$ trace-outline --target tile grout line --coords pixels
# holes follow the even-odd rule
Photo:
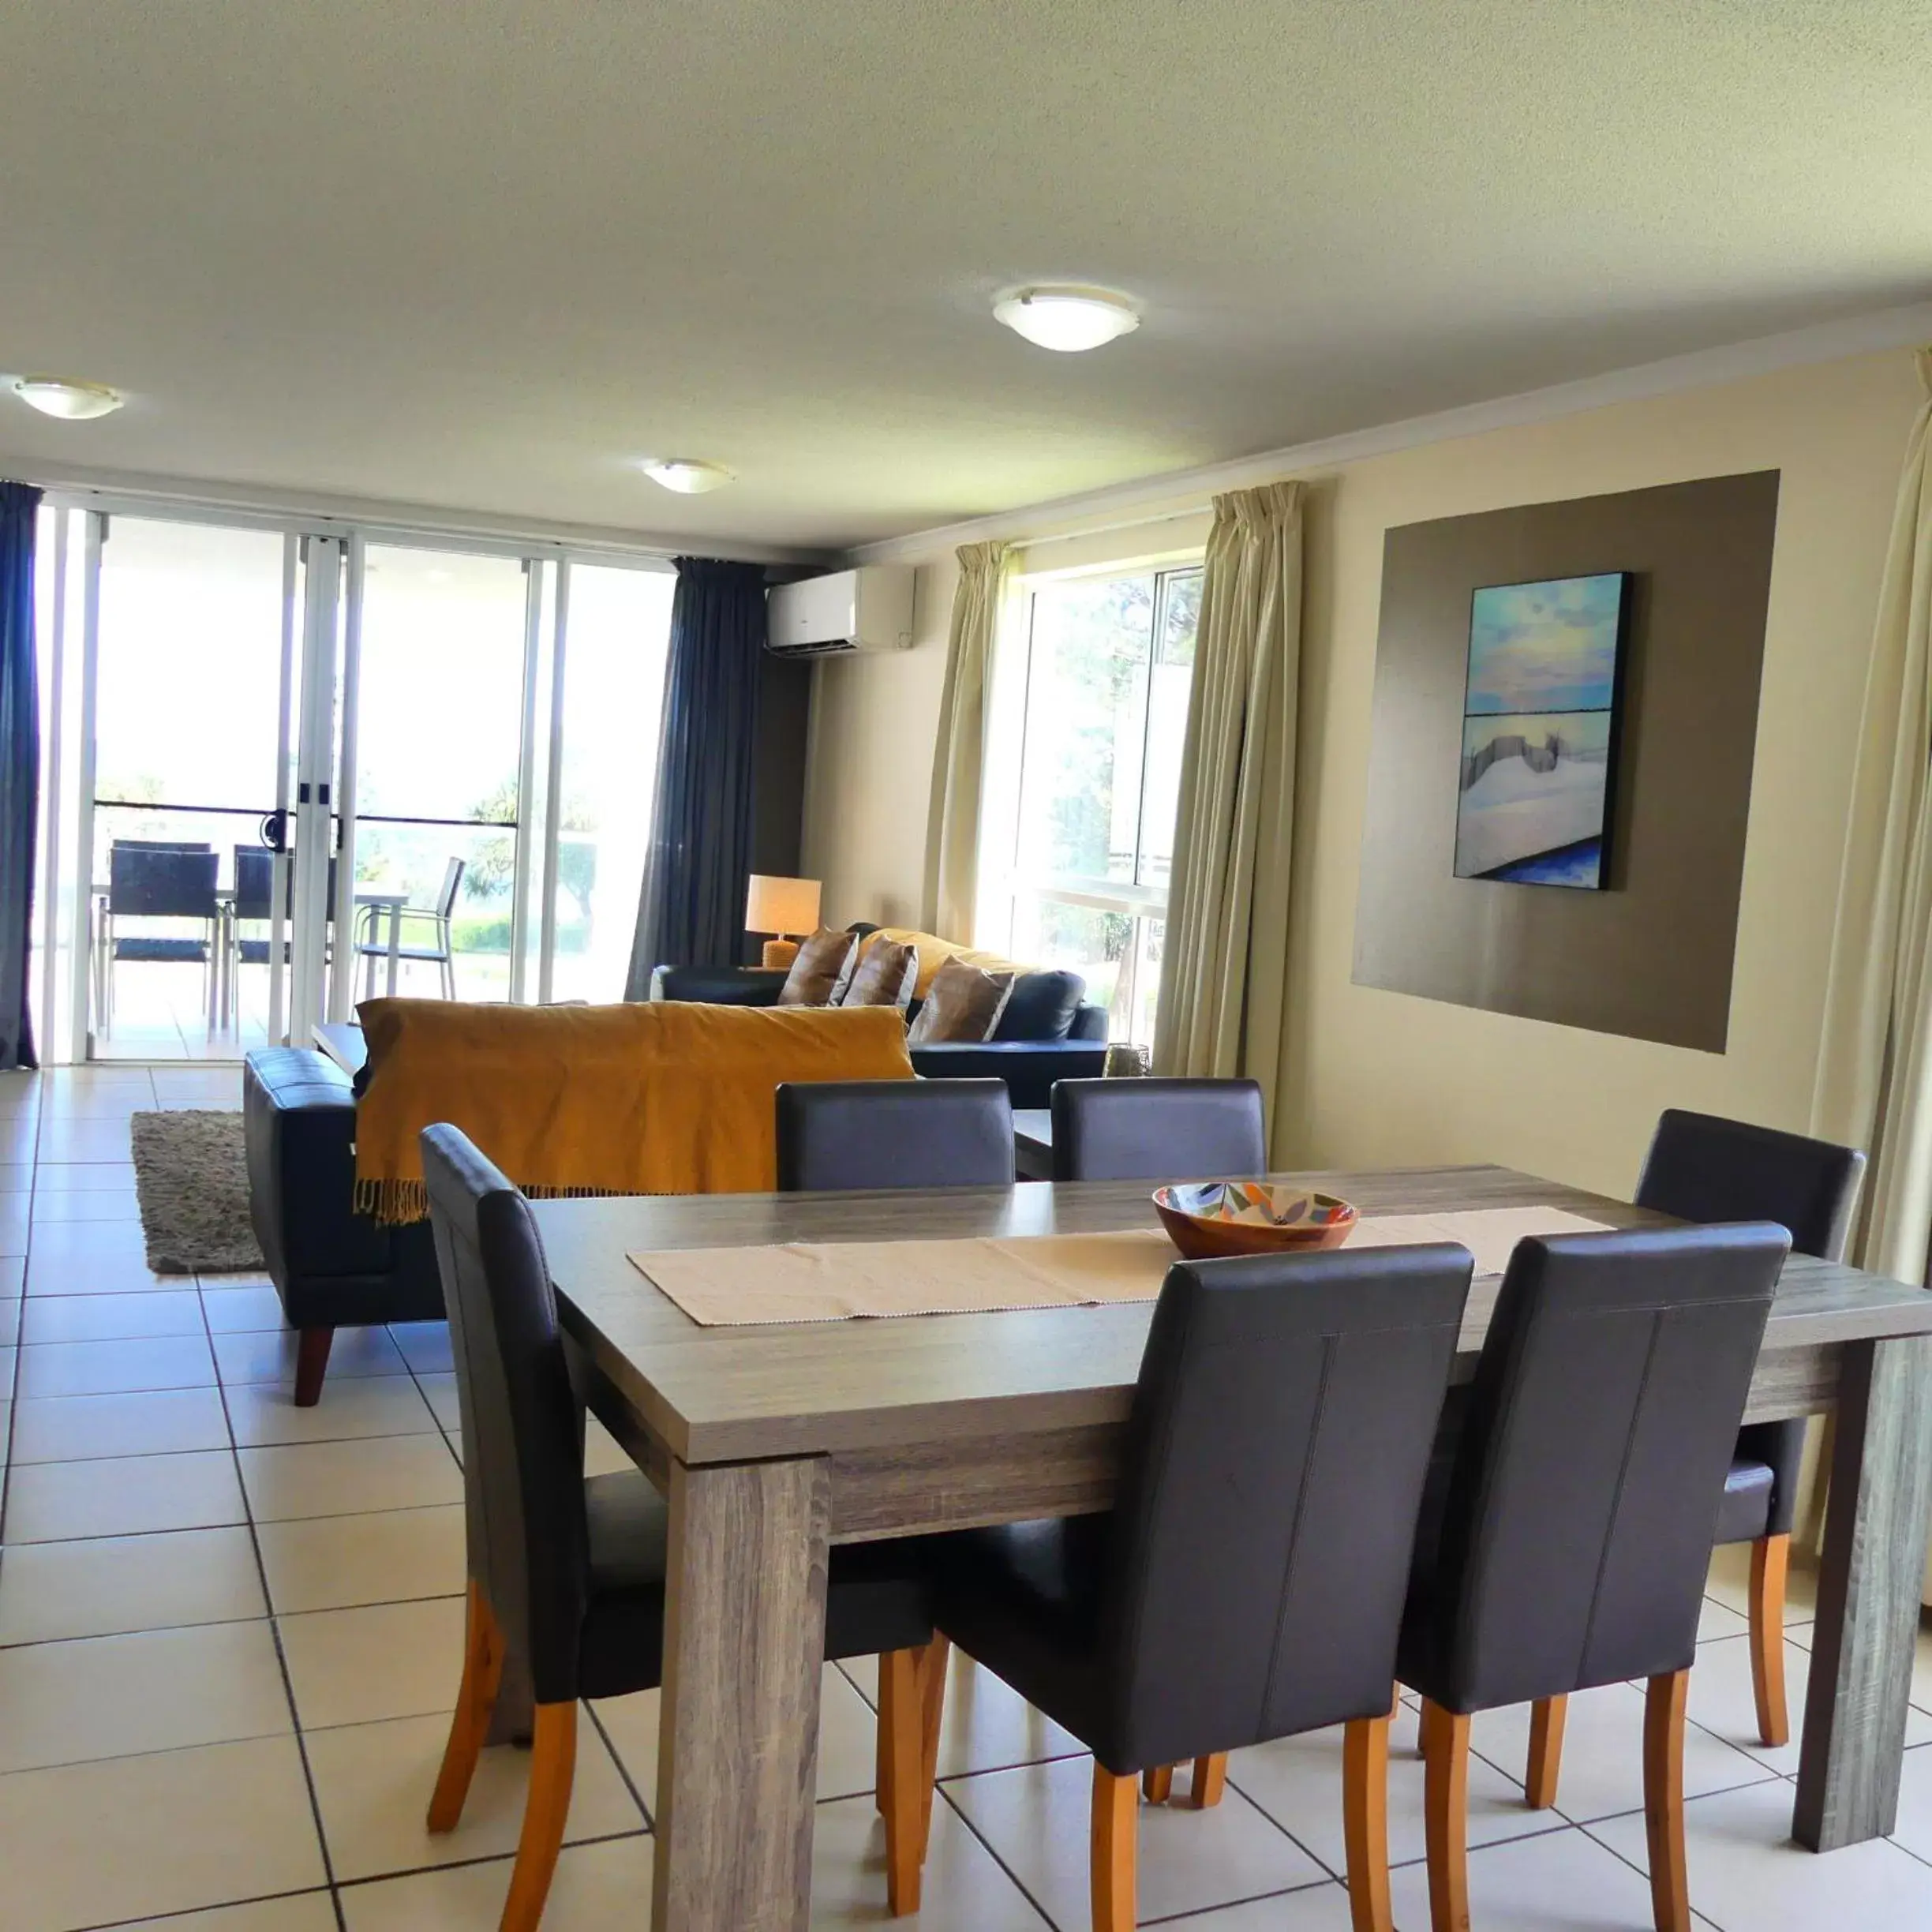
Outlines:
[[[219,1365],[198,1275],[194,1277],[211,1361],[215,1365],[216,1384],[230,1445],[230,1453],[270,1634],[287,1704],[324,1880],[339,1932],[348,1930],[334,1870],[333,1858],[322,1815],[316,1784],[260,1540],[252,1500],[243,1477],[226,1384],[220,1380]]]
[[[644,1819],[646,1834],[655,1837],[654,1811],[646,1802],[627,1762],[618,1749],[590,1698],[578,1698],[596,1732],[601,1740],[624,1785]]]
[[[349,1891],[414,1878],[492,1864],[512,1865],[517,1855],[516,1852],[478,1854],[420,1866],[371,1874],[337,1881],[337,1891]],[[627,1831],[601,1833],[577,1839],[567,1839],[560,1855],[590,1846],[620,1843],[653,1835],[647,1831],[635,1829]],[[89,1932],[107,1932],[106,1928],[92,1928]]]
[[[189,1907],[157,1915],[148,1914],[135,1919],[125,1919],[79,1929],[79,1932],[122,1932],[125,1927],[144,1928],[151,1925],[166,1925],[182,1923],[209,1912],[245,1909],[253,1906],[317,1896],[326,1888],[312,1885],[292,1890],[260,1894],[216,1907]]]
[[[0,1446],[0,1567],[4,1567],[6,1518],[10,1499],[13,1434],[17,1424],[21,1355],[21,1336],[17,1328],[7,1389],[7,1425]],[[28,1271],[33,1240],[32,1207],[37,1193],[39,1166],[38,1152],[43,1117],[39,1070],[35,1073],[35,1125],[26,1194],[26,1225],[22,1237],[18,1321],[21,1329],[24,1326]]]
[[[945,1784],[935,1780],[935,1800],[943,1801],[973,1839],[978,1842],[997,1867],[1052,1932],[1079,1932],[1079,1927],[1061,1929],[1038,1899],[960,1805],[953,1799]]]

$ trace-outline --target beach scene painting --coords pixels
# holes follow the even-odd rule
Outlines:
[[[1454,871],[1461,878],[1593,889],[1608,884],[1607,859],[1617,713],[1629,590],[1628,573],[1616,572],[1476,589],[1472,600]]]

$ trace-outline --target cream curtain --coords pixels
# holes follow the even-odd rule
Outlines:
[[[1861,1258],[1866,1266],[1913,1282],[1925,1281],[1932,1227],[1932,974],[1928,974],[1928,940],[1932,938],[1932,348],[1916,358],[1926,394],[1908,441],[1877,617],[1835,930],[1823,1039],[1814,1106],[1814,1130],[1870,1151]]]
[[[1158,1073],[1254,1077],[1263,1084],[1272,1147],[1289,1133],[1283,1058],[1287,1008],[1287,945],[1301,621],[1304,485],[1282,481],[1217,497],[1208,540],[1180,786],[1154,1058]]]
[[[988,680],[996,631],[1010,578],[1013,552],[1005,542],[964,545],[957,552],[960,572],[952,606],[947,670],[938,728],[928,818],[924,887],[924,924],[939,936],[970,944],[974,934]]]

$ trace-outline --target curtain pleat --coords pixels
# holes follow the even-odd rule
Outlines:
[[[0,1069],[36,1066],[30,1011],[29,982],[39,760],[34,570],[39,489],[19,482],[0,481]]]
[[[1926,395],[1908,439],[1875,625],[1841,880],[1813,1117],[1814,1131],[1869,1150],[1871,1157],[1859,1256],[1865,1266],[1904,1280],[1925,1282],[1932,1228],[1932,976],[1928,975],[1928,939],[1932,937],[1932,348],[1916,357]]]
[[[1289,918],[1301,622],[1304,485],[1282,481],[1216,498],[1207,551],[1180,785],[1153,1061],[1157,1073],[1254,1078],[1262,1084],[1273,1145],[1292,1132],[1286,1078]]]
[[[680,557],[672,608],[661,737],[657,765],[656,804],[627,990],[629,999],[646,998],[657,964],[730,964],[739,957],[753,841],[754,774],[762,648],[766,632],[765,571],[761,565]]]
[[[1010,545],[990,542],[960,547],[957,552],[960,573],[952,607],[947,667],[938,735],[927,826],[923,916],[927,929],[949,939],[970,943],[974,938],[989,667],[1013,557]]]

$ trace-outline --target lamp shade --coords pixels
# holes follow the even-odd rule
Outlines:
[[[748,932],[780,934],[810,934],[818,928],[822,883],[818,880],[754,874],[750,876],[744,925]]]

